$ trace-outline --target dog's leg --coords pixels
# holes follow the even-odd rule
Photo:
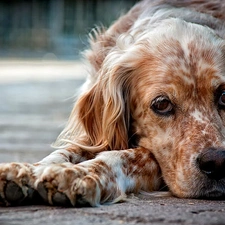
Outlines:
[[[60,149],[53,152],[49,155],[37,163],[34,164],[37,165],[43,165],[56,164],[68,162],[75,164],[91,159],[95,157],[97,153],[95,153],[88,151],[82,150],[79,148],[75,148],[67,150],[65,149]]]
[[[52,153],[39,162],[34,164],[24,163],[4,163],[0,164],[0,204],[7,205],[13,205],[26,204],[30,202],[34,203],[41,199],[34,187],[34,184],[37,178],[42,174],[44,170],[47,165],[66,163],[71,166],[76,163],[79,163],[83,161],[88,160],[94,157],[96,154],[79,149],[75,149],[69,150],[60,149],[62,150],[57,150]]]
[[[35,186],[44,200],[50,204],[58,204],[60,205],[69,203],[73,206],[84,204],[88,204],[92,206],[96,206],[105,202],[115,202],[120,200],[125,193],[141,190],[150,191],[158,189],[162,181],[159,167],[152,154],[147,150],[142,148],[133,149],[116,151],[109,151],[100,153],[97,157],[91,160],[85,161],[76,165],[66,164],[68,163],[46,166],[37,180]]]

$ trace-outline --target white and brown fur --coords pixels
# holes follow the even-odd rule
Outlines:
[[[1,204],[6,205],[15,205],[35,202],[35,196],[40,195],[47,204],[60,205],[70,205],[74,206],[87,203],[94,206],[108,202],[117,202],[126,194],[132,192],[160,190],[165,184],[173,195],[183,198],[223,198],[225,194],[225,42],[225,2],[221,0],[143,0],[135,5],[128,13],[120,18],[108,29],[98,29],[94,31],[90,40],[90,49],[85,54],[89,64],[89,78],[82,93],[77,100],[66,127],[56,142],[57,150],[36,164],[22,163],[8,163],[0,165],[0,188]]]

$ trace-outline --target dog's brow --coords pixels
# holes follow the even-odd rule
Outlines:
[[[197,122],[204,123],[206,122],[206,119],[203,113],[199,110],[195,109],[191,114],[191,115]]]

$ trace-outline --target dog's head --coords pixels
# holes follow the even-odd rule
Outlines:
[[[141,146],[148,149],[153,153],[161,168],[162,176],[172,193],[180,197],[217,197],[225,195],[225,75],[225,42],[206,27],[171,18],[162,22],[157,28],[152,28],[148,30],[144,21],[142,32],[138,27],[133,29],[130,33],[119,38],[115,47],[111,48],[101,66],[97,80],[90,90],[83,95],[78,102],[79,110],[78,117],[88,137],[88,143],[93,146],[100,146],[104,149],[124,149],[137,146]]]
[[[133,81],[133,94],[131,98],[133,102],[132,117],[134,120],[133,126],[136,127],[136,131],[140,138],[139,145],[150,149],[156,158],[162,170],[163,177],[169,188],[174,194],[180,197],[217,197],[225,195],[225,86],[225,42],[207,28],[197,25],[190,24],[174,19],[170,19],[165,27],[158,29],[156,33],[150,34],[142,48],[143,59],[139,59],[139,66],[137,63],[136,76]]]
[[[143,58],[139,60],[133,80],[133,90],[131,94],[132,104],[132,118],[134,119],[133,126],[136,127],[136,131],[140,138],[139,145],[150,149],[155,156],[161,168],[164,180],[175,195],[182,197],[217,197],[225,194],[225,149],[224,144],[225,126],[225,42],[207,28],[198,25],[190,24],[175,19],[165,21],[166,27],[162,26],[157,32],[153,32],[143,40],[142,49]]]

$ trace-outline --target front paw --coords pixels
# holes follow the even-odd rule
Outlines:
[[[33,189],[33,185],[35,180],[33,173],[34,166],[30,164],[22,163],[3,163],[5,164],[0,164],[0,201],[1,205],[18,205],[25,204],[32,200],[32,202],[35,198],[38,199],[38,193]]]
[[[88,169],[78,165],[68,166],[66,164],[62,165],[55,165],[49,166],[44,169],[43,173],[37,181],[35,185],[39,193],[44,200],[50,204],[55,205],[77,206],[81,205],[85,205],[98,206],[100,203],[100,197],[101,193],[98,180],[98,177],[90,175]]]

